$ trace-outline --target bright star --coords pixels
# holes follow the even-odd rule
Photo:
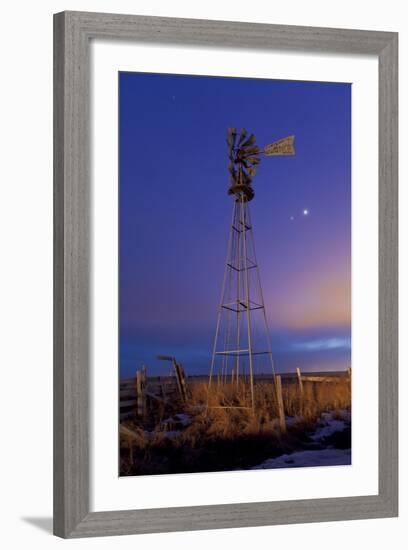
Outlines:
[[[303,211],[303,215],[305,216],[309,215],[309,210],[308,209],[304,209]]]

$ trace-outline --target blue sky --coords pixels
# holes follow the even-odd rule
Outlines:
[[[259,146],[295,133],[296,156],[292,157],[264,157],[254,181],[255,198],[251,203],[251,214],[276,367],[280,371],[291,371],[298,365],[305,369],[340,369],[350,366],[351,342],[351,86],[347,84],[128,73],[119,73],[120,237],[119,297],[120,307],[119,349],[121,377],[130,376],[145,363],[152,375],[167,372],[168,367],[155,358],[160,353],[177,356],[190,374],[208,373],[231,218],[232,200],[227,194],[228,185],[226,132],[229,125],[255,132]]]

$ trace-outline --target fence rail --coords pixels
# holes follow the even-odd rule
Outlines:
[[[185,401],[187,393],[187,384],[209,380],[204,376],[198,376],[184,377],[180,388],[179,371],[176,372],[176,376],[167,376],[147,377],[146,370],[140,369],[134,378],[123,379],[120,383],[120,422],[136,413],[141,417],[147,412],[149,404],[153,401],[160,401],[164,403],[177,395]],[[281,428],[285,431],[285,417],[283,408],[282,391],[282,386],[288,383],[298,383],[302,395],[304,390],[303,383],[336,383],[346,378],[351,379],[351,368],[345,371],[319,372],[301,372],[299,368],[294,373],[281,373],[275,377],[278,381],[277,386],[277,395],[280,412],[280,420]],[[274,380],[272,376],[263,374],[254,377],[255,384]]]

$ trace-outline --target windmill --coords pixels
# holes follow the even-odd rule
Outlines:
[[[257,146],[255,134],[248,135],[244,128],[238,134],[235,128],[229,128],[227,136],[230,182],[228,194],[233,196],[233,209],[220,303],[218,311],[209,378],[208,396],[214,383],[224,384],[230,381],[237,389],[249,386],[251,407],[243,407],[255,409],[254,390],[254,379],[255,361],[260,361],[262,371],[268,363],[267,371],[275,378],[275,372],[268,326],[251,222],[249,203],[255,196],[252,182],[261,161],[261,155],[270,156],[281,156],[294,155],[294,136],[289,136],[267,145],[262,149]],[[236,408],[240,405],[228,404],[224,407]],[[207,407],[212,407],[208,400]]]

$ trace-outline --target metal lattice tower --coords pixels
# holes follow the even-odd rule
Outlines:
[[[231,382],[237,389],[249,387],[251,408],[255,410],[254,381],[254,374],[269,374],[275,378],[275,371],[271,343],[260,276],[256,255],[249,203],[254,197],[254,191],[251,184],[255,171],[255,166],[260,163],[259,154],[272,155],[294,155],[293,136],[268,145],[261,151],[255,144],[255,136],[246,137],[246,131],[242,130],[237,141],[236,129],[229,129],[228,138],[230,165],[230,187],[227,193],[233,196],[233,209],[221,296],[218,312],[209,378],[208,395],[214,386]]]

